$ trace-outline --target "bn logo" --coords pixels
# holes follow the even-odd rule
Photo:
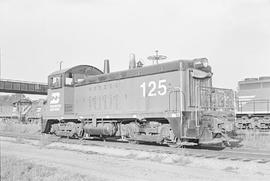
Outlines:
[[[60,101],[60,93],[59,92],[55,92],[51,94],[51,97],[50,104],[58,104]]]

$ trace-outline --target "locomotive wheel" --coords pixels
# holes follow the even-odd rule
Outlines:
[[[162,125],[160,129],[160,133],[161,137],[163,137],[165,139],[170,139],[171,131],[170,126],[168,125]]]
[[[83,138],[84,134],[84,130],[82,129],[81,129],[78,136],[79,138]]]
[[[177,147],[181,146],[181,142],[174,134],[170,126],[168,125],[162,125],[160,131],[160,135],[163,139],[163,143],[166,144],[171,147]]]
[[[132,122],[133,123],[126,124],[121,126],[121,136],[127,138],[132,138],[139,132],[139,128],[137,124],[136,126],[136,124]]]

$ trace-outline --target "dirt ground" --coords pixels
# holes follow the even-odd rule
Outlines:
[[[107,154],[99,154],[92,152],[83,152],[72,150],[61,149],[52,147],[42,146],[36,144],[23,143],[6,140],[2,138],[1,141],[1,180],[16,180],[20,178],[19,180],[98,180],[115,180],[119,181],[130,180],[153,180],[157,181],[162,180],[220,180],[268,180],[270,173],[263,173],[266,171],[250,173],[240,172],[233,166],[227,166],[223,169],[220,169],[220,165],[215,168],[215,162],[210,162],[205,164],[212,164],[212,167],[204,167],[204,165],[192,164],[193,160],[189,162],[178,164],[158,162],[146,159],[142,159],[127,157],[112,156]]]
[[[130,150],[113,149],[91,146],[90,147],[79,145],[71,145],[59,143],[50,143],[48,140],[24,141],[20,138],[14,139],[9,139],[0,137],[1,171],[1,180],[6,180],[10,181],[17,180],[57,180],[78,181],[91,180],[95,181],[106,180],[115,180],[119,181],[124,180],[201,180],[269,180],[270,176],[270,164],[262,165],[253,163],[235,162],[230,162],[223,160],[208,159],[184,157],[175,157],[165,154],[155,154]],[[0,121],[0,132],[17,132],[25,134],[38,134],[40,129],[40,125],[24,125],[11,122],[9,124]],[[269,150],[269,136],[254,134],[244,134],[244,147]]]

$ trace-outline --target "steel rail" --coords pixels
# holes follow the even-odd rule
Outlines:
[[[251,161],[259,163],[266,163],[270,162],[270,152],[266,150],[262,150],[242,149],[243,148],[230,149],[226,148],[223,150],[195,149],[196,148],[173,148],[165,146],[161,146],[145,144],[129,144],[125,142],[112,141],[108,140],[109,141],[91,140],[92,141],[86,140],[71,139],[65,138],[60,138],[56,136],[52,135],[36,134],[37,135],[23,134],[16,134],[8,132],[0,132],[0,136],[5,137],[10,137],[23,139],[40,140],[44,138],[48,139],[48,142],[58,142],[70,144],[77,144],[93,146],[100,146],[113,148],[131,150],[151,152],[156,153],[160,153],[181,155],[201,158],[210,159],[210,158],[215,159],[223,160],[238,161],[249,162]]]

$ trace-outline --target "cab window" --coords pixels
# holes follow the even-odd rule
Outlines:
[[[77,83],[81,82],[85,80],[85,75],[83,74],[75,74],[74,77],[74,82]]]
[[[69,73],[65,75],[65,86],[72,86],[73,84],[73,74],[71,73]]]
[[[73,79],[71,78],[66,77],[65,81],[65,85],[66,85],[70,86],[73,85]]]
[[[50,85],[49,83],[50,87],[51,88],[61,88],[62,83],[61,80],[61,76],[59,75],[57,76],[55,76],[51,77],[49,81],[50,81]]]

